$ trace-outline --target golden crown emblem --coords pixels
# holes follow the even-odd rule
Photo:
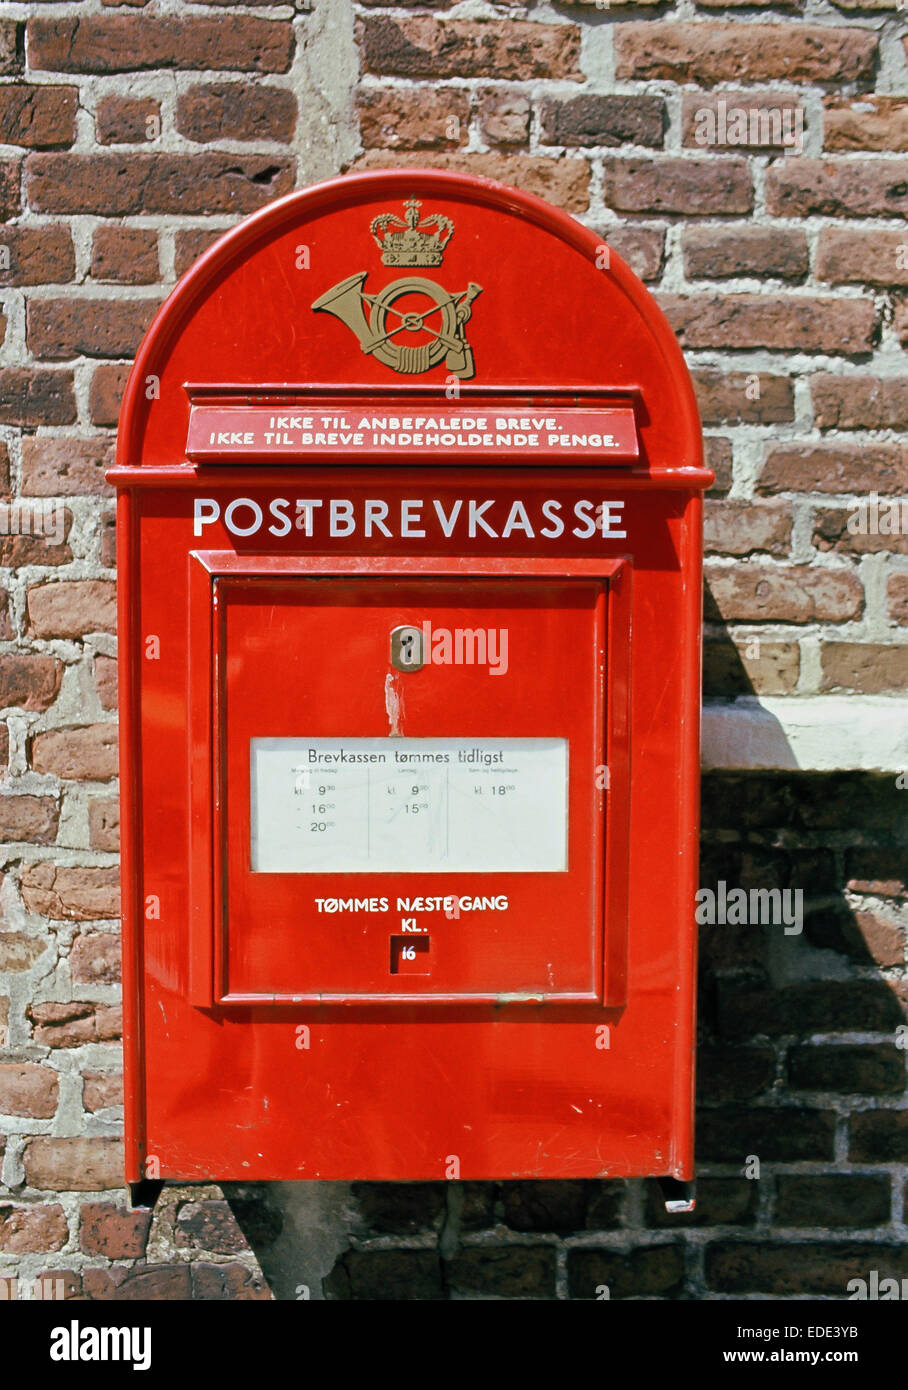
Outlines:
[[[404,204],[405,214],[403,218],[393,213],[383,213],[372,219],[369,230],[382,253],[382,262],[389,266],[411,266],[432,267],[442,265],[444,251],[454,232],[454,222],[440,214],[431,214],[420,220],[421,201],[412,196]]]

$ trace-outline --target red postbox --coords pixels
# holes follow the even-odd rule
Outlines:
[[[118,490],[127,1179],[394,1179],[691,1176],[702,490],[708,485],[691,382],[671,331],[646,289],[598,236],[539,200],[485,179],[409,169],[347,177],[283,198],[222,237],[180,281],[147,333],[126,388],[113,479]]]

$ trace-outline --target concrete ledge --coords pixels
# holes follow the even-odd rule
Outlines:
[[[828,771],[855,770],[893,772],[908,771],[908,698],[900,696],[854,696],[768,697],[704,702],[702,721],[701,766],[708,769],[762,769]]]

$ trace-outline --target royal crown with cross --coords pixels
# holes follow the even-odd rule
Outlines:
[[[442,264],[444,251],[454,231],[454,222],[440,214],[432,214],[420,220],[421,201],[413,197],[404,202],[405,218],[391,213],[384,213],[375,217],[370,224],[370,231],[382,254],[382,262],[389,266],[407,266],[434,267]]]

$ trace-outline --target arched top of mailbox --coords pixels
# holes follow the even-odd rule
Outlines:
[[[515,408],[555,401],[634,404],[642,462],[654,470],[702,467],[699,419],[690,377],[672,330],[649,291],[602,237],[540,199],[490,179],[429,169],[405,169],[347,175],[283,197],[228,231],[184,275],[159,311],[142,342],[124,394],[117,451],[118,465],[173,465],[185,461],[190,404],[201,399],[276,400],[299,403],[318,395],[343,402],[346,397],[460,405],[514,399]]]

